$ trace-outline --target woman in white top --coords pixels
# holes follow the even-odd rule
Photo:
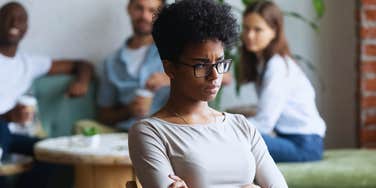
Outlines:
[[[272,159],[261,136],[254,126],[248,122],[244,116],[219,112],[209,107],[207,102],[214,99],[220,87],[223,76],[222,74],[228,71],[232,61],[224,58],[224,48],[228,47],[236,41],[238,32],[236,21],[229,6],[210,0],[182,0],[163,8],[159,14],[153,26],[153,36],[163,62],[164,70],[170,79],[171,85],[170,96],[166,105],[150,118],[142,120],[133,126],[129,132],[129,146],[130,156],[138,178],[144,188],[188,187],[193,188],[231,188],[252,187],[254,182],[263,187],[287,187],[285,180]]]
[[[315,102],[315,93],[311,84],[305,75],[291,57],[287,42],[284,35],[283,20],[283,16],[280,10],[274,3],[267,1],[259,1],[250,5],[245,11],[243,15],[242,50],[242,56],[240,66],[240,82],[255,82],[259,99],[257,115],[248,119],[262,134],[271,155],[276,162],[308,161],[319,160],[322,158],[323,146],[323,139],[326,128],[325,124],[318,112]],[[274,136],[270,135],[274,132]]]

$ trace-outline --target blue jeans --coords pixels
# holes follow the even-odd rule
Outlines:
[[[310,134],[312,135],[289,135],[279,134],[275,137],[269,135],[263,134],[262,136],[265,142],[268,147],[269,152],[276,163],[277,162],[297,162],[316,161],[322,159],[323,149],[323,138],[318,135]]]

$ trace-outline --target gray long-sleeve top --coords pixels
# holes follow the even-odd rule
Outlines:
[[[284,178],[268,152],[267,147],[259,133],[252,124],[250,124],[244,116],[224,113],[224,119],[216,123],[206,124],[174,124],[155,117],[145,119],[139,122],[132,127],[129,133],[129,146],[130,156],[137,175],[143,187],[144,188],[167,188],[173,181],[167,177],[170,174],[175,174],[184,180],[190,188],[230,188],[241,187],[254,181],[262,187],[285,188],[287,186]]]

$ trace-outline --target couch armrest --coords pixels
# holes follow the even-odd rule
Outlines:
[[[73,127],[75,122],[81,119],[91,119],[95,118],[96,110],[96,99],[95,95],[96,87],[96,82],[92,80],[88,92],[85,96],[77,98],[71,98],[65,95],[66,90],[73,79],[73,76],[61,75],[55,76],[44,76],[34,81],[31,89],[38,101],[39,115],[42,125],[48,136],[51,137],[63,136],[72,134]]]

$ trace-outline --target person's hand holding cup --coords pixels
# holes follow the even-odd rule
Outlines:
[[[34,97],[25,95],[26,96],[21,96],[18,101],[16,106],[9,112],[9,118],[11,122],[15,122],[21,124],[19,125],[24,125],[24,126],[32,123],[34,116],[36,112],[36,108],[37,102],[35,98]]]
[[[146,89],[137,89],[135,93],[136,96],[133,102],[131,103],[130,108],[131,115],[137,117],[144,117],[148,115],[153,99],[154,93]]]

